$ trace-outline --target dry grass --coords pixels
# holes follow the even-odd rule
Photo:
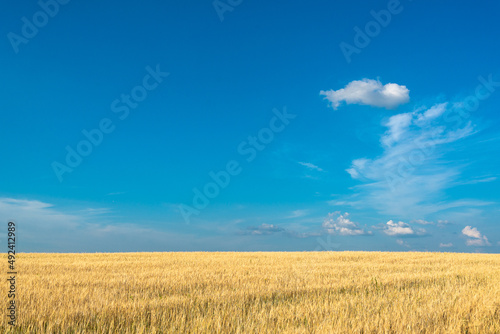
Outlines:
[[[57,333],[220,333],[259,333],[278,332],[301,333],[500,333],[500,254],[394,253],[351,252],[317,252],[313,253],[134,253],[110,254],[18,254],[18,332]],[[4,314],[0,324],[3,333],[11,329]],[[7,303],[7,285],[4,280],[3,300],[2,305]]]

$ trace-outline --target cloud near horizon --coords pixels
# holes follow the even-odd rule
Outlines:
[[[273,224],[268,224],[264,223],[260,225],[255,227],[253,226],[247,228],[249,234],[256,235],[267,235],[278,232],[284,232],[285,230],[284,228],[277,226]]]
[[[300,232],[274,224],[263,223],[257,226],[249,226],[244,230],[237,232],[237,234],[243,235],[262,236],[276,234],[281,234],[288,237],[297,238],[306,238],[315,236],[319,236],[322,234],[318,232]]]
[[[413,236],[417,235],[420,236],[425,234],[427,230],[423,229],[415,229],[410,226],[410,225],[400,221],[396,224],[393,220],[389,220],[386,224],[383,230],[384,233],[390,236]]]
[[[330,102],[333,109],[335,110],[340,106],[342,102],[349,104],[368,105],[374,107],[381,107],[387,109],[393,109],[409,101],[409,91],[406,86],[393,83],[388,83],[384,85],[378,80],[364,78],[361,80],[355,80],[346,85],[345,87],[337,90],[320,91],[320,95],[324,95],[326,99]]]
[[[72,210],[62,209],[55,205],[37,200],[0,197],[0,216],[15,222],[21,238],[19,245],[23,252],[78,252],[115,251],[119,248],[123,251],[148,251],[159,249],[168,239],[169,243],[179,249],[189,238],[188,236],[164,232],[140,225],[125,222],[112,224],[106,215],[112,212],[107,208],[85,208]]]
[[[472,226],[467,226],[462,230],[462,234],[467,237],[466,244],[468,246],[487,246],[491,245],[488,240],[488,238],[480,233],[477,229],[476,227],[472,228]]]
[[[338,212],[329,213],[328,217],[323,221],[322,227],[328,234],[332,234],[346,236],[366,235],[370,235],[373,233],[368,231],[368,232],[361,228],[359,226],[357,223],[353,222],[349,219],[349,213],[342,214]]]

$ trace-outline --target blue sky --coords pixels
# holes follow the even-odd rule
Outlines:
[[[38,3],[16,2],[0,11],[3,37],[0,47],[1,84],[0,115],[0,217],[18,222],[18,251],[35,252],[160,251],[279,251],[338,250],[500,252],[500,153],[500,47],[497,42],[499,5],[493,2],[479,6],[470,1],[314,1],[157,1],[108,3],[44,0]]]

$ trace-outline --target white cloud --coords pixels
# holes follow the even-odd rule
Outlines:
[[[471,226],[467,226],[462,230],[462,234],[467,237],[466,244],[468,246],[487,246],[491,245],[488,240],[486,236],[482,235],[477,229],[478,228],[472,228]]]
[[[441,243],[440,242],[439,247],[444,248],[452,247],[453,245],[453,243],[448,243],[444,244],[446,243]]]
[[[404,236],[413,235],[416,233],[409,225],[405,223],[400,221],[401,222],[396,223],[392,220],[389,220],[386,224],[384,231],[387,235],[394,236]]]
[[[359,227],[357,223],[353,222],[349,219],[349,213],[340,214],[340,212],[332,212],[334,213],[329,213],[328,217],[324,219],[322,226],[328,234],[333,234],[347,236],[364,235],[371,234],[371,232],[367,232],[363,229]]]
[[[330,101],[333,109],[337,109],[341,103],[352,104],[369,105],[375,107],[382,107],[388,109],[392,109],[409,101],[409,91],[406,86],[390,83],[383,85],[379,80],[366,79],[352,81],[343,88],[338,90],[320,91],[320,95],[324,95],[326,99]]]
[[[475,238],[481,238],[481,233],[476,229],[478,228],[472,228],[471,226],[467,226],[462,230],[462,234],[468,237]]]

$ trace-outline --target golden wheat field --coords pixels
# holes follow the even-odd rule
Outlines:
[[[17,284],[18,322],[16,327],[9,326],[5,315],[1,321],[2,332],[37,333],[318,333],[500,333],[500,255],[492,254],[345,252],[269,253],[195,253],[21,254],[17,256],[18,272]],[[3,306],[7,304],[7,294],[2,292]]]

